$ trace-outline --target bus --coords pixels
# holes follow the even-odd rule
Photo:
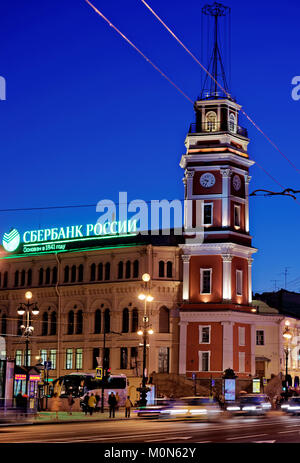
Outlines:
[[[52,391],[51,395],[57,393],[59,397],[67,397],[71,392],[74,397],[83,398],[88,393],[92,393],[101,397],[103,388],[104,391],[104,405],[108,406],[108,397],[111,392],[118,393],[120,399],[119,404],[120,406],[124,406],[127,395],[127,378],[125,374],[116,375],[112,375],[106,380],[100,380],[95,378],[95,375],[83,373],[70,373],[70,374],[62,376],[53,381],[51,387]]]

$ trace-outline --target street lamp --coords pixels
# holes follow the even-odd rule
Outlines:
[[[292,337],[289,326],[289,321],[286,321],[285,324],[285,328],[283,334],[283,336],[286,342],[286,344],[284,348],[285,356],[285,367],[286,371],[285,373],[286,393],[286,400],[288,397],[288,367],[289,347],[289,342]]]
[[[142,383],[142,387],[136,389],[140,392],[140,406],[146,406],[147,402],[147,393],[149,389],[146,385],[146,379],[147,379],[146,375],[147,345],[147,335],[152,335],[154,332],[149,322],[149,318],[147,314],[147,302],[152,302],[154,298],[149,294],[149,290],[148,285],[151,279],[149,274],[143,274],[142,279],[145,284],[146,294],[144,293],[139,294],[138,299],[144,302],[144,306],[143,325],[137,332],[138,336],[143,336],[143,343],[141,344],[143,347],[143,366]]]
[[[34,315],[39,315],[39,310],[36,302],[31,303],[32,295],[31,291],[27,291],[25,294],[25,298],[28,299],[26,303],[21,302],[17,311],[18,314],[22,316],[26,313],[26,325],[21,324],[20,328],[22,333],[25,337],[25,343],[26,347],[25,356],[26,378],[26,393],[28,396],[28,382],[29,360],[29,337],[33,334],[34,328],[31,324],[30,317],[30,312]]]

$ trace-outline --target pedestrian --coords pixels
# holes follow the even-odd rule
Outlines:
[[[96,399],[93,393],[92,393],[90,397],[89,396],[88,404],[90,415],[92,416],[93,413],[96,406]]]
[[[125,402],[125,418],[130,418],[130,414],[131,408],[133,405],[131,401],[129,396],[127,396],[127,398]]]
[[[73,397],[72,392],[70,392],[68,397],[68,401],[69,415],[72,415],[72,409],[73,405],[75,402],[74,398]]]
[[[58,420],[58,412],[60,408],[60,401],[59,397],[57,393],[55,393],[52,399],[51,407],[51,411],[55,412],[55,419]]]
[[[22,415],[23,409],[23,404],[24,402],[23,397],[21,392],[19,392],[16,397],[16,411],[17,417],[19,414]]]
[[[87,415],[89,408],[88,404],[89,398],[89,393],[87,393],[84,398],[83,403],[83,409],[85,413],[85,415]]]
[[[120,399],[118,392],[117,392],[115,396],[116,400],[116,411],[120,410],[119,409],[119,405]]]
[[[23,406],[22,409],[23,407],[23,412],[25,416],[27,415],[28,401],[28,396],[25,392],[22,397]]]
[[[113,418],[115,417],[115,413],[116,401],[116,397],[112,391],[108,399],[109,409],[109,418],[113,417]]]

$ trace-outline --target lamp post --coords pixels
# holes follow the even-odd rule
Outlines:
[[[36,302],[32,303],[30,302],[32,298],[32,293],[28,290],[25,294],[25,298],[28,299],[26,303],[21,302],[17,311],[20,316],[26,314],[26,324],[20,326],[22,333],[25,337],[25,344],[26,348],[25,353],[26,380],[26,393],[28,396],[28,383],[29,361],[29,337],[33,334],[34,328],[31,324],[30,317],[30,312],[34,315],[39,315],[39,310]]]
[[[286,321],[285,324],[285,328],[283,334],[283,336],[286,342],[286,344],[284,348],[285,356],[285,376],[286,392],[285,397],[286,395],[286,401],[288,397],[288,367],[289,347],[289,342],[292,337],[289,326],[289,321]]]
[[[140,392],[140,406],[146,406],[147,402],[147,393],[150,389],[146,385],[146,379],[147,379],[146,375],[147,355],[147,335],[153,334],[153,330],[149,322],[149,318],[147,314],[147,302],[152,302],[154,298],[149,294],[149,290],[148,286],[150,279],[150,274],[143,274],[142,278],[145,284],[146,294],[142,293],[138,296],[139,300],[144,300],[144,305],[143,326],[138,330],[137,334],[143,337],[143,343],[141,344],[143,347],[143,366],[142,383],[142,387],[136,389]]]
[[[104,380],[104,373],[106,366],[106,357],[105,353],[106,345],[106,332],[109,334],[116,334],[121,335],[123,334],[118,332],[112,331],[107,331],[106,328],[106,324],[104,323],[103,341],[103,345],[102,364],[102,384]],[[101,394],[101,413],[104,413],[104,388],[102,385]]]

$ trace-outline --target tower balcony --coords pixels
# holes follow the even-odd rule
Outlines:
[[[234,125],[228,121],[224,121],[220,122],[216,121],[217,122],[213,122],[191,123],[188,134],[203,134],[210,135],[214,134],[215,135],[225,133],[229,133],[247,138],[248,138],[248,132],[246,128],[236,125]]]

